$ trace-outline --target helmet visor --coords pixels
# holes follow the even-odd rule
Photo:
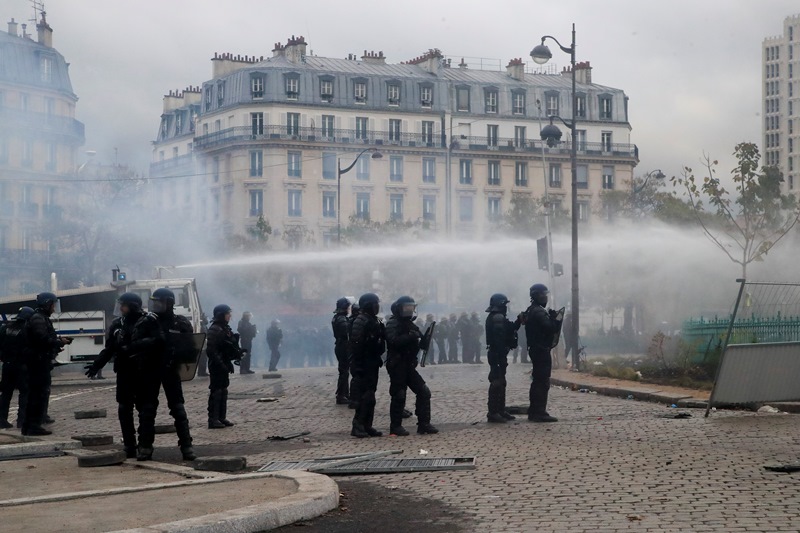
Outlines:
[[[162,313],[168,311],[168,302],[161,300],[151,300],[150,311],[156,313]]]
[[[416,307],[417,307],[415,303],[403,303],[401,309],[401,316],[404,318],[413,318],[416,313]]]

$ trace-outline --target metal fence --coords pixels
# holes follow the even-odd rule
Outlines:
[[[745,318],[737,318],[732,324],[730,343],[737,344],[783,342],[795,342],[800,341],[800,316],[784,316],[779,312],[774,316],[752,316]],[[717,317],[708,319],[702,318],[696,319],[690,319],[683,323],[682,336],[690,345],[703,346],[723,340],[731,323],[731,319]]]

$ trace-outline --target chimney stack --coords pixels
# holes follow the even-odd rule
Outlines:
[[[8,23],[8,34],[17,37],[18,35],[18,24],[13,17]]]
[[[37,25],[38,43],[46,47],[51,48],[53,47],[52,38],[53,30],[49,25],[46,20],[46,14],[43,10],[41,14],[41,19]]]
[[[21,23],[22,34],[22,38],[28,38],[29,36],[27,33],[27,24],[23,23],[22,25]]]
[[[303,36],[298,37],[292,36],[287,42],[285,46],[284,54],[288,61],[295,63],[300,63],[304,61],[306,54],[307,44]]]
[[[592,68],[589,61],[584,62],[578,62],[575,66],[575,70],[576,82],[582,84],[592,84],[592,77],[591,72]],[[571,76],[571,71],[570,67],[565,67],[562,71],[562,76]]]
[[[521,58],[517,58],[510,60],[507,66],[507,74],[514,79],[520,81],[524,81],[525,71],[525,66]]]
[[[377,52],[364,50],[364,54],[361,56],[361,60],[366,63],[373,64],[379,64],[384,65],[386,64],[385,57],[382,51]]]

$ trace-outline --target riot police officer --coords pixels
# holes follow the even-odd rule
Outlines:
[[[268,371],[272,372],[277,371],[277,366],[281,357],[280,349],[283,339],[283,332],[280,326],[280,321],[276,319],[271,322],[271,325],[266,334],[267,343],[270,350],[270,358]]]
[[[241,357],[242,353],[238,343],[238,336],[234,334],[229,324],[232,313],[230,306],[221,303],[213,309],[213,320],[208,330],[207,343],[207,354],[209,362],[210,383],[209,387],[210,391],[208,405],[208,429],[219,429],[235,425],[227,419],[227,408],[228,388],[230,381],[229,375],[234,373],[233,361]]]
[[[340,298],[336,303],[336,307],[332,321],[332,327],[335,344],[334,351],[338,365],[338,376],[336,392],[336,405],[347,405],[349,402],[349,388],[348,384],[349,370],[349,351],[348,347],[349,339],[349,331],[348,312],[351,304],[347,298]]]
[[[347,347],[348,355],[348,366],[350,374],[349,398],[348,409],[355,409],[358,403],[359,393],[354,387],[356,383],[355,377],[353,376],[352,369],[353,362],[352,337],[352,329],[354,321],[361,311],[357,301],[350,306],[350,314],[348,318],[348,343]]]
[[[424,338],[418,326],[414,322],[417,303],[409,296],[401,296],[391,307],[392,314],[386,323],[387,368],[390,378],[390,431],[392,435],[408,437],[409,433],[402,425],[403,413],[406,401],[407,388],[416,394],[416,406],[415,413],[418,419],[417,434],[438,434],[438,429],[431,425],[431,393],[424,380],[417,371],[419,350],[427,348],[432,339]]]
[[[458,349],[459,337],[458,318],[454,312],[449,315],[448,332],[448,357],[449,363],[458,363],[460,362],[458,358],[459,353]]]
[[[29,347],[28,371],[28,379],[29,398],[26,414],[21,430],[23,435],[48,435],[52,433],[42,427],[45,418],[51,380],[51,371],[54,358],[67,344],[71,344],[72,339],[68,337],[61,337],[57,335],[50,318],[55,311],[57,300],[56,294],[48,292],[44,292],[36,296],[36,310],[26,324],[25,330]]]
[[[122,434],[124,449],[128,458],[135,458],[137,454],[137,442],[134,421],[134,407],[141,409],[142,404],[137,402],[137,389],[139,385],[138,362],[131,350],[132,337],[135,325],[145,314],[142,308],[142,300],[137,294],[128,292],[121,295],[117,300],[120,316],[114,319],[108,329],[104,348],[93,362],[85,367],[87,377],[92,378],[113,358],[116,377],[116,400],[118,404],[118,417]],[[152,380],[148,375],[141,379]]]
[[[550,415],[547,411],[547,406],[552,365],[551,349],[555,347],[559,339],[563,317],[563,310],[558,312],[546,309],[549,293],[548,288],[542,284],[534,284],[530,289],[531,304],[525,315],[525,330],[529,355],[532,365],[531,382],[529,396],[530,404],[528,412],[528,420],[535,422],[556,422],[557,418]]]
[[[444,364],[448,363],[448,359],[446,343],[450,328],[447,317],[443,316],[437,325],[434,332],[434,338],[436,342],[439,353],[439,357],[438,364]]]
[[[436,364],[435,358],[436,352],[435,347],[437,346],[436,342],[432,337],[431,344],[429,350],[429,354],[428,363],[432,365]],[[429,330],[433,325],[435,321],[434,319],[434,315],[429,313],[426,317],[424,325],[422,329],[425,331],[429,331]]]
[[[503,423],[516,418],[506,411],[506,371],[508,364],[507,358],[509,351],[517,348],[517,334],[522,322],[522,317],[518,316],[515,322],[508,321],[507,316],[509,300],[504,294],[496,293],[491,296],[489,306],[486,310],[488,314],[485,324],[486,343],[488,347],[487,358],[490,368],[489,376],[488,405],[487,421],[491,423]]]
[[[252,345],[253,339],[257,336],[258,332],[256,325],[251,322],[253,316],[249,311],[245,311],[238,324],[237,331],[240,336],[240,343],[241,347],[246,353],[242,358],[240,365],[240,374],[254,374],[255,372],[250,369],[252,354]]]
[[[375,397],[379,376],[379,368],[384,365],[381,357],[385,351],[385,329],[383,324],[377,316],[380,311],[380,299],[375,293],[366,293],[360,297],[359,302],[360,312],[353,322],[351,339],[352,355],[352,363],[351,370],[354,380],[354,387],[359,396],[352,424],[351,435],[359,438],[370,437],[378,437],[383,434],[373,427],[374,412],[376,401]]]
[[[0,429],[7,429],[13,426],[7,421],[14,390],[19,390],[18,400],[19,408],[17,418],[17,427],[21,427],[22,422],[25,418],[28,399],[28,345],[25,327],[27,321],[33,315],[34,311],[31,307],[21,307],[14,320],[7,324],[0,325],[0,360],[2,360],[2,376],[0,380]]]
[[[188,418],[185,408],[185,403],[179,371],[179,362],[176,358],[177,345],[183,335],[193,333],[192,323],[186,317],[174,313],[175,296],[173,292],[166,288],[158,288],[151,296],[151,311],[156,315],[165,343],[161,354],[162,364],[160,371],[162,385],[170,414],[173,418],[178,438],[178,444],[184,460],[193,461],[196,457],[193,450]]]

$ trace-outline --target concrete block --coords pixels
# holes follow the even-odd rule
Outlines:
[[[214,456],[210,457],[200,457],[194,461],[194,468],[197,470],[204,470],[222,472],[233,472],[243,470],[246,466],[246,458],[242,456]]]
[[[84,446],[90,447],[93,446],[100,446],[109,445],[113,444],[113,436],[109,435],[78,435],[71,438],[80,442]]]
[[[107,413],[106,409],[97,409],[95,410],[75,411],[74,415],[76,419],[84,419],[103,418],[107,418]]]
[[[126,455],[124,451],[120,450],[113,450],[115,451],[99,452],[78,456],[78,467],[95,467],[116,465],[123,463],[126,459]]]

